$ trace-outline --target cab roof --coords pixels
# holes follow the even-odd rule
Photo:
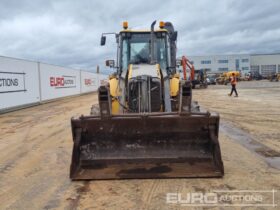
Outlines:
[[[142,29],[144,30],[139,29],[135,30],[131,29],[124,29],[126,30],[121,30],[120,33],[126,32],[135,33],[150,33],[151,31],[152,30],[148,30]],[[154,32],[168,32],[168,30],[164,29],[158,29],[154,30]]]

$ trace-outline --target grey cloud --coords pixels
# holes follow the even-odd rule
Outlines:
[[[0,5],[0,54],[8,56],[34,60],[82,69],[95,70],[97,65],[101,65],[104,72],[104,59],[115,58],[116,46],[114,37],[107,37],[107,45],[103,47],[99,46],[101,32],[116,32],[120,30],[122,21],[127,19],[131,28],[148,28],[153,20],[172,21],[179,32],[178,41],[178,55],[196,55],[242,53],[267,53],[280,52],[280,15],[279,11],[280,1],[270,0],[249,1],[235,0],[208,1],[204,0],[166,1],[131,1],[127,0],[115,1],[94,1],[90,0],[78,1],[68,1],[64,0],[56,1],[40,1],[24,0],[20,1],[10,0],[1,0]]]

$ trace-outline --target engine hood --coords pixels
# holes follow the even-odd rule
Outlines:
[[[128,77],[129,79],[141,76],[148,76],[153,77],[160,78],[160,69],[159,64],[130,64],[129,69],[129,73]]]

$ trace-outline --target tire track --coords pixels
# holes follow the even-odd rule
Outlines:
[[[270,148],[256,140],[256,137],[254,137],[246,132],[243,131],[243,130],[236,127],[231,123],[229,122],[222,121],[220,125],[220,131],[222,132],[231,139],[245,147],[247,149],[255,154],[261,159],[265,161],[267,165],[273,168],[280,170],[280,153]]]
[[[153,196],[154,196],[156,191],[158,187],[158,182],[161,180],[159,179],[160,180],[154,179],[156,180],[152,180],[152,185],[148,193],[147,192],[147,196],[144,201],[145,201],[143,208],[143,210],[147,210],[146,209],[148,210],[150,205],[152,202],[151,203]]]
[[[9,171],[15,167],[18,163],[19,162],[25,157],[29,154],[34,154],[34,152],[40,148],[43,142],[44,142],[49,138],[57,135],[61,133],[65,130],[66,127],[60,129],[55,132],[54,132],[50,135],[44,138],[38,138],[42,140],[41,141],[37,141],[36,144],[34,144],[24,150],[18,154],[17,153],[16,157],[12,158],[12,160],[5,164],[2,163],[3,166],[0,166],[0,174],[3,173],[7,172],[7,169],[9,169]],[[9,153],[14,154],[21,149],[17,148],[14,148],[15,152],[11,152]],[[19,146],[17,147],[21,147],[21,148],[23,147]],[[1,182],[1,177],[0,180]]]

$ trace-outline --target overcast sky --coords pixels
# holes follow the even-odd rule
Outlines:
[[[178,55],[198,55],[244,53],[271,53],[280,52],[280,0],[188,0],[180,1],[148,0],[136,1],[128,0],[110,1],[104,0],[100,1],[88,0],[79,1],[61,0],[46,1],[32,0],[0,0],[0,55],[14,57],[89,70],[95,70],[97,64],[103,66],[104,60],[115,58],[116,46],[114,37],[107,37],[106,47],[100,47],[100,37],[102,32],[117,32],[122,29],[122,21],[127,20],[130,28],[149,28],[153,20],[172,21],[178,33]]]

